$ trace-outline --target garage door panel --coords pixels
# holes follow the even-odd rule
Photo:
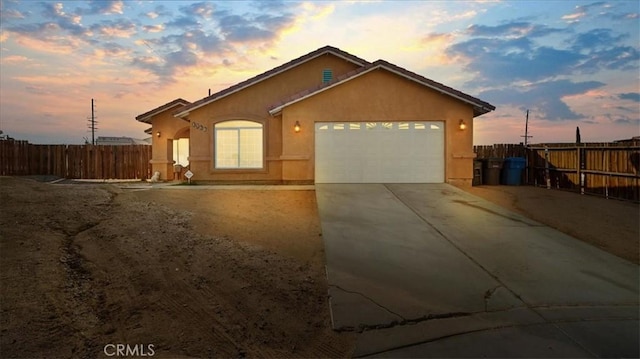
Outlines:
[[[442,122],[371,122],[367,123],[316,123],[316,183],[440,183],[444,181],[444,127]]]

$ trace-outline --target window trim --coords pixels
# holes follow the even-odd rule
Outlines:
[[[267,172],[266,159],[266,141],[267,143],[266,135],[267,131],[265,122],[255,120],[240,118],[230,118],[212,123],[213,130],[212,137],[212,172],[251,172],[249,173]],[[218,131],[237,131],[238,135],[238,141],[240,141],[240,130],[243,129],[260,129],[262,132],[262,150],[261,167],[217,167],[217,153],[216,149],[217,145],[217,137]],[[253,123],[257,125],[255,126],[218,127],[218,125],[228,122],[232,122],[233,121],[241,121]],[[240,163],[240,159],[238,159],[238,163]],[[240,151],[237,155],[240,156]]]

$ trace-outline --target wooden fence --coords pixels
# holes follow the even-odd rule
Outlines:
[[[78,179],[150,179],[151,169],[149,162],[151,158],[151,146],[145,145],[128,145],[120,146],[98,145],[40,145],[30,144],[26,141],[0,140],[0,175],[52,175],[65,178]]]
[[[524,157],[528,160],[524,178],[525,183],[557,189],[567,189],[583,193],[600,195],[609,198],[615,198],[640,201],[640,143],[636,141],[625,143],[545,144],[528,146],[508,144],[504,145],[482,146],[475,146],[474,149],[479,158],[487,158]]]

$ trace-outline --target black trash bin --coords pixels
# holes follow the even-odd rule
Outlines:
[[[502,173],[502,184],[509,185],[520,185],[522,182],[522,173],[526,166],[526,159],[519,157],[509,157],[504,160],[504,163]]]
[[[473,179],[472,184],[473,186],[477,186],[482,185],[482,169],[483,165],[482,164],[482,160],[476,159],[473,162]]]
[[[501,158],[489,158],[483,160],[482,179],[482,183],[485,185],[500,185],[500,175],[504,160]]]

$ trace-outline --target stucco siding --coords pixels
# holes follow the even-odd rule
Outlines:
[[[189,122],[180,119],[176,119],[172,114],[176,109],[170,109],[153,116],[152,135],[152,158],[151,163],[153,172],[160,172],[160,178],[163,180],[173,180],[173,145],[172,140],[181,137],[189,137]]]
[[[208,131],[201,131],[193,130],[191,140],[191,155],[190,159],[193,172],[201,178],[224,180],[283,180],[283,161],[290,161],[283,154],[283,132],[292,131],[292,127],[283,129],[280,118],[271,116],[268,111],[272,106],[299,92],[318,86],[322,83],[322,71],[328,68],[332,70],[335,77],[356,69],[357,65],[332,55],[326,54],[277,75],[213,102],[191,112],[188,117],[191,123],[196,123],[206,127]],[[214,164],[214,124],[229,120],[248,120],[262,123],[264,127],[264,142],[265,166],[263,170],[216,170]]]
[[[472,134],[473,110],[471,106],[440,93],[381,69],[369,73],[284,108],[282,115],[284,128],[292,128],[297,120],[303,128],[300,133],[283,133],[283,153],[293,156],[308,157],[309,161],[299,161],[286,164],[285,174],[289,180],[312,180],[314,171],[314,122],[354,121],[358,122],[375,121],[445,121],[445,177],[447,181],[467,180],[472,178]],[[462,131],[457,127],[461,118],[468,125],[467,129]]]
[[[161,172],[161,179],[173,179],[173,169],[171,140],[178,137],[190,136],[189,164],[195,180],[246,181],[298,181],[313,182],[315,174],[315,122],[408,122],[433,121],[444,122],[444,181],[470,183],[473,176],[473,117],[483,113],[477,106],[492,106],[474,98],[385,62],[368,64],[362,67],[328,52],[317,57],[274,72],[268,72],[256,78],[255,82],[248,80],[246,88],[240,84],[184,107],[179,119],[174,115],[179,108],[172,108],[152,116],[153,138],[153,170]],[[263,124],[263,163],[260,169],[218,169],[215,164],[215,142],[216,124],[233,120],[244,120]],[[348,75],[322,89],[324,69],[331,69],[334,79]],[[301,131],[297,133],[293,129],[297,121],[301,126]],[[465,130],[459,129],[461,119],[467,125]],[[242,146],[238,146],[227,151],[234,151]],[[238,164],[242,155],[238,152]],[[155,136],[159,130],[162,136]]]

